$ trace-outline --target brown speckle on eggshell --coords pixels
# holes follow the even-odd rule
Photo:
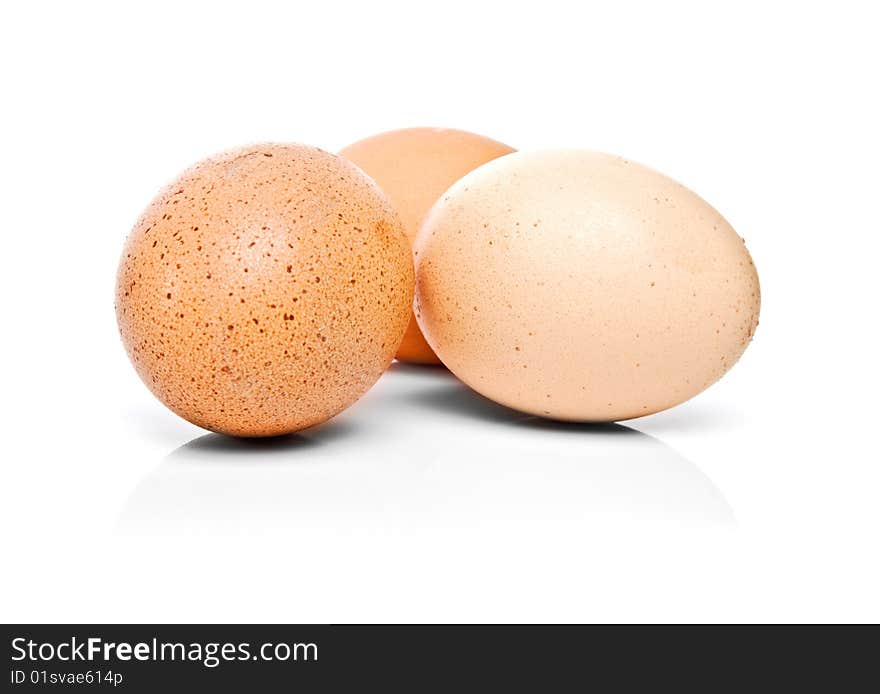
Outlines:
[[[271,436],[295,431],[323,422],[352,404],[376,381],[392,359],[409,320],[413,287],[411,251],[397,214],[373,182],[349,161],[315,148],[299,145],[265,144],[231,151],[196,164],[160,193],[139,219],[126,243],[117,276],[116,311],[123,342],[138,373],[154,394],[174,412],[205,429],[241,436]]]

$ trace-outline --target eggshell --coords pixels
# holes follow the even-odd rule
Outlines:
[[[449,187],[464,175],[488,161],[515,151],[506,145],[488,138],[460,130],[436,128],[412,128],[386,132],[357,142],[341,150],[340,154],[356,164],[372,177],[388,196],[401,217],[408,237],[413,241],[424,216],[430,208]],[[440,364],[439,360],[424,339],[414,318],[412,317],[396,357],[402,361],[426,364]]]
[[[323,422],[350,405],[372,385],[390,363],[405,330],[411,309],[413,282],[411,251],[397,214],[373,182],[350,162],[315,148],[298,145],[263,144],[222,154],[193,166],[158,195],[139,219],[126,243],[117,276],[116,311],[123,342],[138,373],[153,393],[175,413],[206,429],[242,436],[268,436],[291,432]]]
[[[471,387],[495,401],[527,413],[564,420],[605,421],[626,419],[656,412],[685,401],[716,381],[735,363],[749,343],[758,322],[760,295],[757,273],[743,241],[719,213],[691,191],[656,171],[615,156],[582,151],[548,151],[512,154],[481,167],[454,184],[423,222],[416,244],[416,317],[428,342],[449,369]]]

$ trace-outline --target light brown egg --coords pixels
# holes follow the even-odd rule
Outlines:
[[[400,215],[409,239],[413,240],[426,213],[442,194],[461,177],[484,163],[515,151],[506,145],[482,136],[454,129],[428,128],[412,128],[392,131],[364,139],[341,150],[340,155],[354,162],[376,181],[380,188],[385,192]],[[402,361],[427,364],[440,364],[439,360],[424,339],[414,318],[412,317],[396,357]]]
[[[265,144],[224,153],[193,166],[159,194],[141,216],[126,243],[117,275],[116,311],[123,342],[141,379],[166,406],[186,419],[209,430],[242,436],[269,436],[291,432],[323,422],[349,406],[371,387],[393,358],[406,327],[412,305],[413,273],[410,247],[396,213],[374,183],[350,162],[315,148],[298,145]]]
[[[481,167],[456,183],[429,213],[416,240],[416,317],[429,343],[448,368],[472,388],[495,401],[527,413],[564,420],[608,421],[632,418],[662,410],[687,400],[717,380],[735,363],[749,343],[758,322],[760,292],[756,270],[742,240],[718,212],[691,191],[658,172],[617,157],[582,151],[515,153]]]

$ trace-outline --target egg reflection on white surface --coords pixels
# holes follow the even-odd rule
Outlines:
[[[621,425],[588,426],[557,423],[517,413],[484,400],[448,375],[416,376],[393,368],[369,396],[373,400],[320,429],[281,439],[247,443],[208,433],[178,448],[138,484],[125,505],[118,524],[122,534],[192,537],[280,534],[332,542],[349,535],[398,534],[436,530],[449,533],[472,532],[588,532],[604,526],[667,527],[698,527],[734,524],[733,513],[721,493],[697,467],[661,441]],[[439,433],[436,445],[425,446],[416,429],[399,427],[393,437],[376,423],[395,408],[413,411],[413,417],[431,415]],[[473,451],[494,451],[491,457]],[[421,455],[411,455],[417,445]]]

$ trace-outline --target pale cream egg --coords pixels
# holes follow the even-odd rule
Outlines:
[[[443,363],[469,386],[494,401],[528,413],[562,420],[605,421],[628,419],[663,410],[691,398],[721,377],[741,356],[757,327],[761,295],[757,273],[742,239],[716,210],[687,188],[652,169],[618,157],[593,152],[567,150],[513,153],[480,167],[451,186],[423,221],[416,243],[416,317],[426,339]]]

